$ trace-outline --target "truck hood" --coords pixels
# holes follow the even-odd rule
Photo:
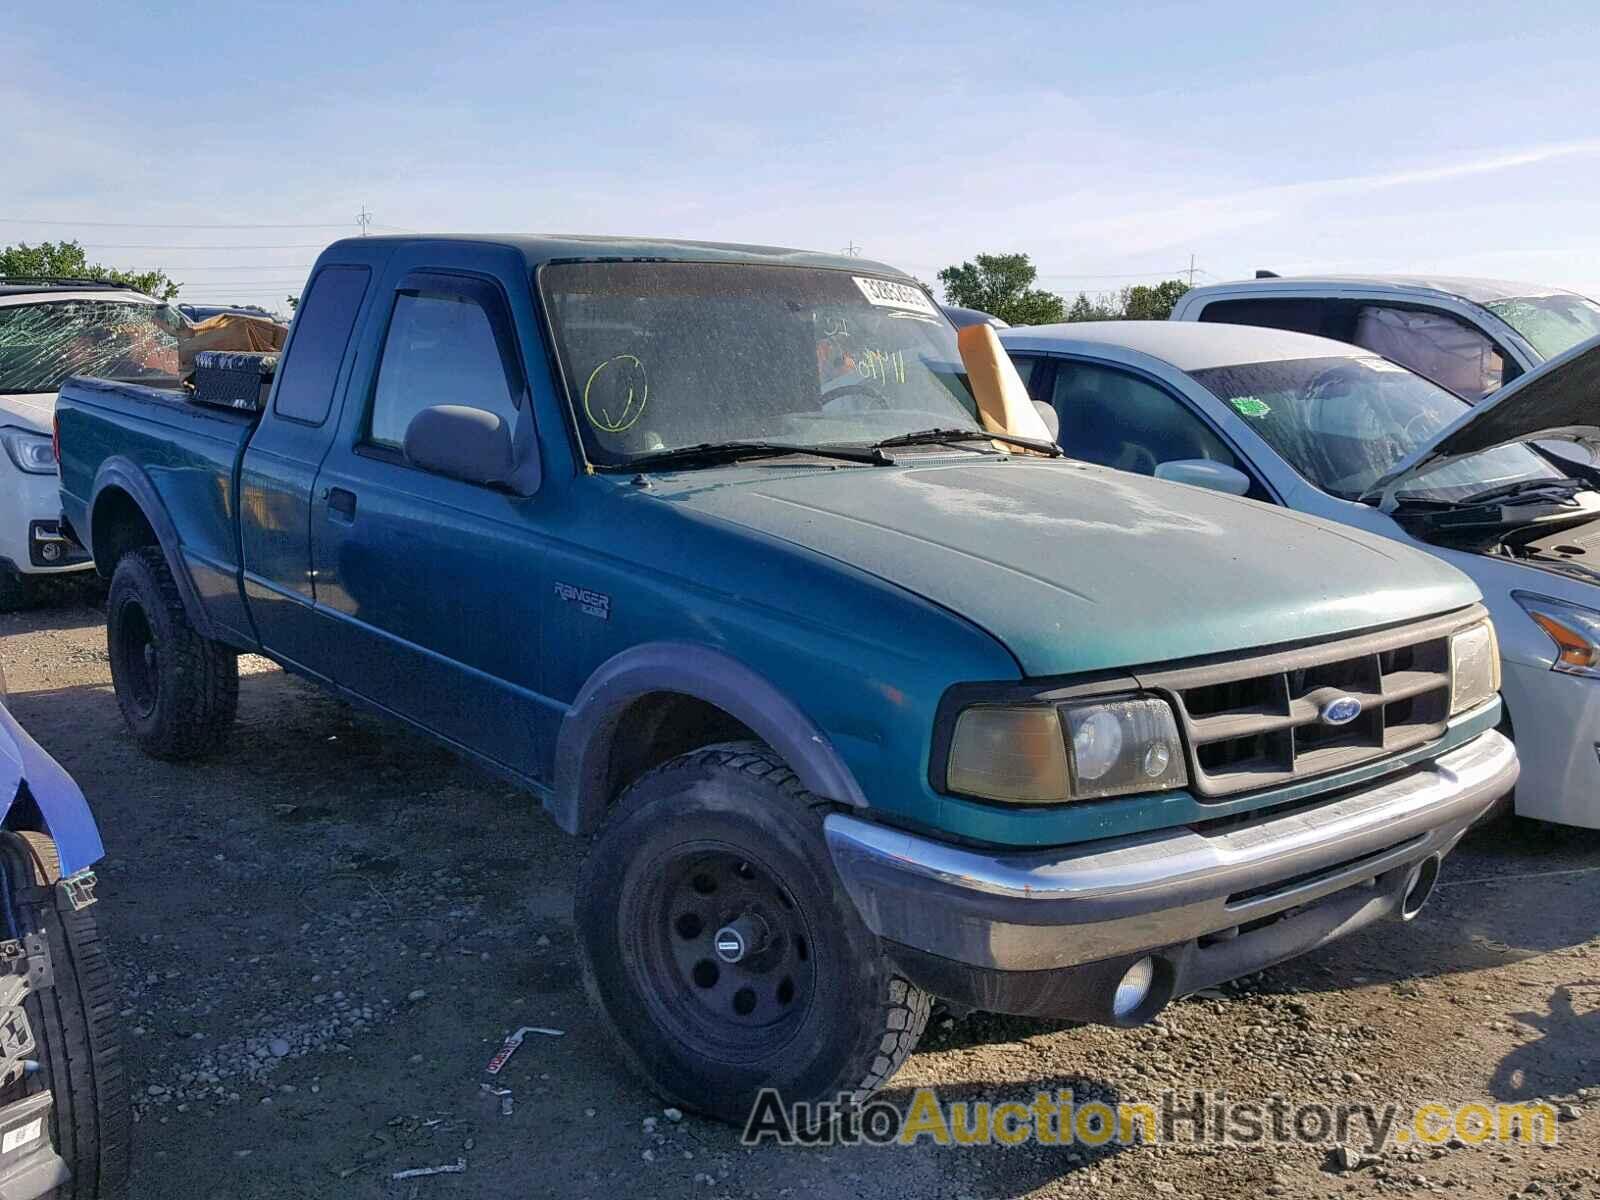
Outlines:
[[[1535,440],[1569,440],[1579,442],[1594,456],[1600,447],[1600,336],[1567,351],[1517,379],[1466,412],[1380,478],[1362,495],[1363,500],[1383,499],[1386,508],[1399,486],[1426,469],[1511,443]]]
[[[0,394],[0,426],[14,426],[45,434],[51,434],[56,401],[56,393],[40,393],[36,394]]]
[[[703,471],[656,478],[656,497],[794,543],[879,576],[980,626],[1006,646],[1029,677],[1118,669],[1346,633],[1459,608],[1478,600],[1477,588],[1444,562],[1395,541],[1244,499],[1074,462],[973,457],[965,462],[877,468],[753,467],[709,486]]]

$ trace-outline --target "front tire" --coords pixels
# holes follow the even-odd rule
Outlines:
[[[737,742],[687,753],[647,773],[630,787],[595,840],[580,876],[575,910],[581,966],[586,987],[629,1064],[660,1095],[678,1105],[736,1123],[746,1120],[762,1088],[777,1088],[784,1103],[831,1101],[860,1105],[904,1063],[926,1024],[931,997],[896,973],[838,880],[821,832],[826,803],[806,791],[793,773],[764,745]]]
[[[52,1193],[56,1200],[117,1200],[126,1194],[131,1112],[118,1032],[117,1004],[109,961],[91,908],[75,911],[56,885],[60,869],[54,842],[42,833],[0,834],[0,849],[20,926],[46,935],[54,973],[53,986],[31,993],[23,1003],[42,1069],[19,1086],[30,1092],[48,1088],[52,1094],[50,1129],[53,1146],[72,1173],[72,1180]]]
[[[119,561],[112,579],[106,610],[108,648],[115,694],[125,720],[146,753],[165,760],[184,760],[204,754],[221,744],[236,718],[238,693],[237,655],[225,645],[202,637],[190,623],[176,584],[160,548],[147,546],[129,550]]]

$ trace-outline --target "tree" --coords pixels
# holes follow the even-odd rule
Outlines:
[[[1038,272],[1026,253],[976,254],[975,260],[941,270],[938,276],[948,303],[962,307],[974,308],[1000,318],[1013,325],[1028,325],[1058,322],[1064,319],[1065,305],[1061,296],[1033,287]]]
[[[1170,279],[1154,286],[1138,285],[1126,290],[1123,308],[1123,318],[1131,320],[1167,320],[1176,303],[1189,289],[1189,285],[1178,279]]]
[[[1140,285],[1126,287],[1115,293],[1103,293],[1093,298],[1080,292],[1065,316],[1065,321],[1138,320],[1166,320],[1180,297],[1190,289],[1182,280],[1170,279],[1154,286]]]
[[[174,282],[161,270],[134,272],[88,263],[83,246],[74,241],[43,242],[35,246],[19,243],[0,252],[0,277],[61,277],[112,282],[163,300],[174,299],[182,285]]]
[[[1091,300],[1087,294],[1080,292],[1068,310],[1064,319],[1069,322],[1101,321],[1117,319],[1121,316],[1119,296],[1115,306],[1104,295]]]
[[[291,294],[286,296],[286,302],[290,311],[296,310],[299,302],[299,297]]]

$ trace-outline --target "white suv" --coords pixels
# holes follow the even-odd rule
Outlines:
[[[1255,279],[1204,286],[1187,292],[1175,306],[1170,319],[1260,326],[1316,335],[1357,345],[1400,363],[1474,404],[1499,387],[1561,353],[1600,334],[1600,305],[1581,295],[1542,285],[1470,278],[1395,276],[1324,276],[1280,277],[1264,271]]]
[[[94,281],[0,278],[0,495],[0,611],[14,610],[31,602],[35,582],[43,577],[93,569],[88,557],[59,533],[60,504],[52,432],[57,389],[66,377],[77,374],[176,386],[178,373],[177,330],[185,320],[177,311],[135,291]]]

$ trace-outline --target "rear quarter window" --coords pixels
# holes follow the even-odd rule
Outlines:
[[[326,266],[315,276],[295,315],[294,328],[284,361],[279,369],[281,375],[274,403],[274,414],[303,423],[320,426],[327,418],[344,355],[370,279],[370,269],[364,266]]]

